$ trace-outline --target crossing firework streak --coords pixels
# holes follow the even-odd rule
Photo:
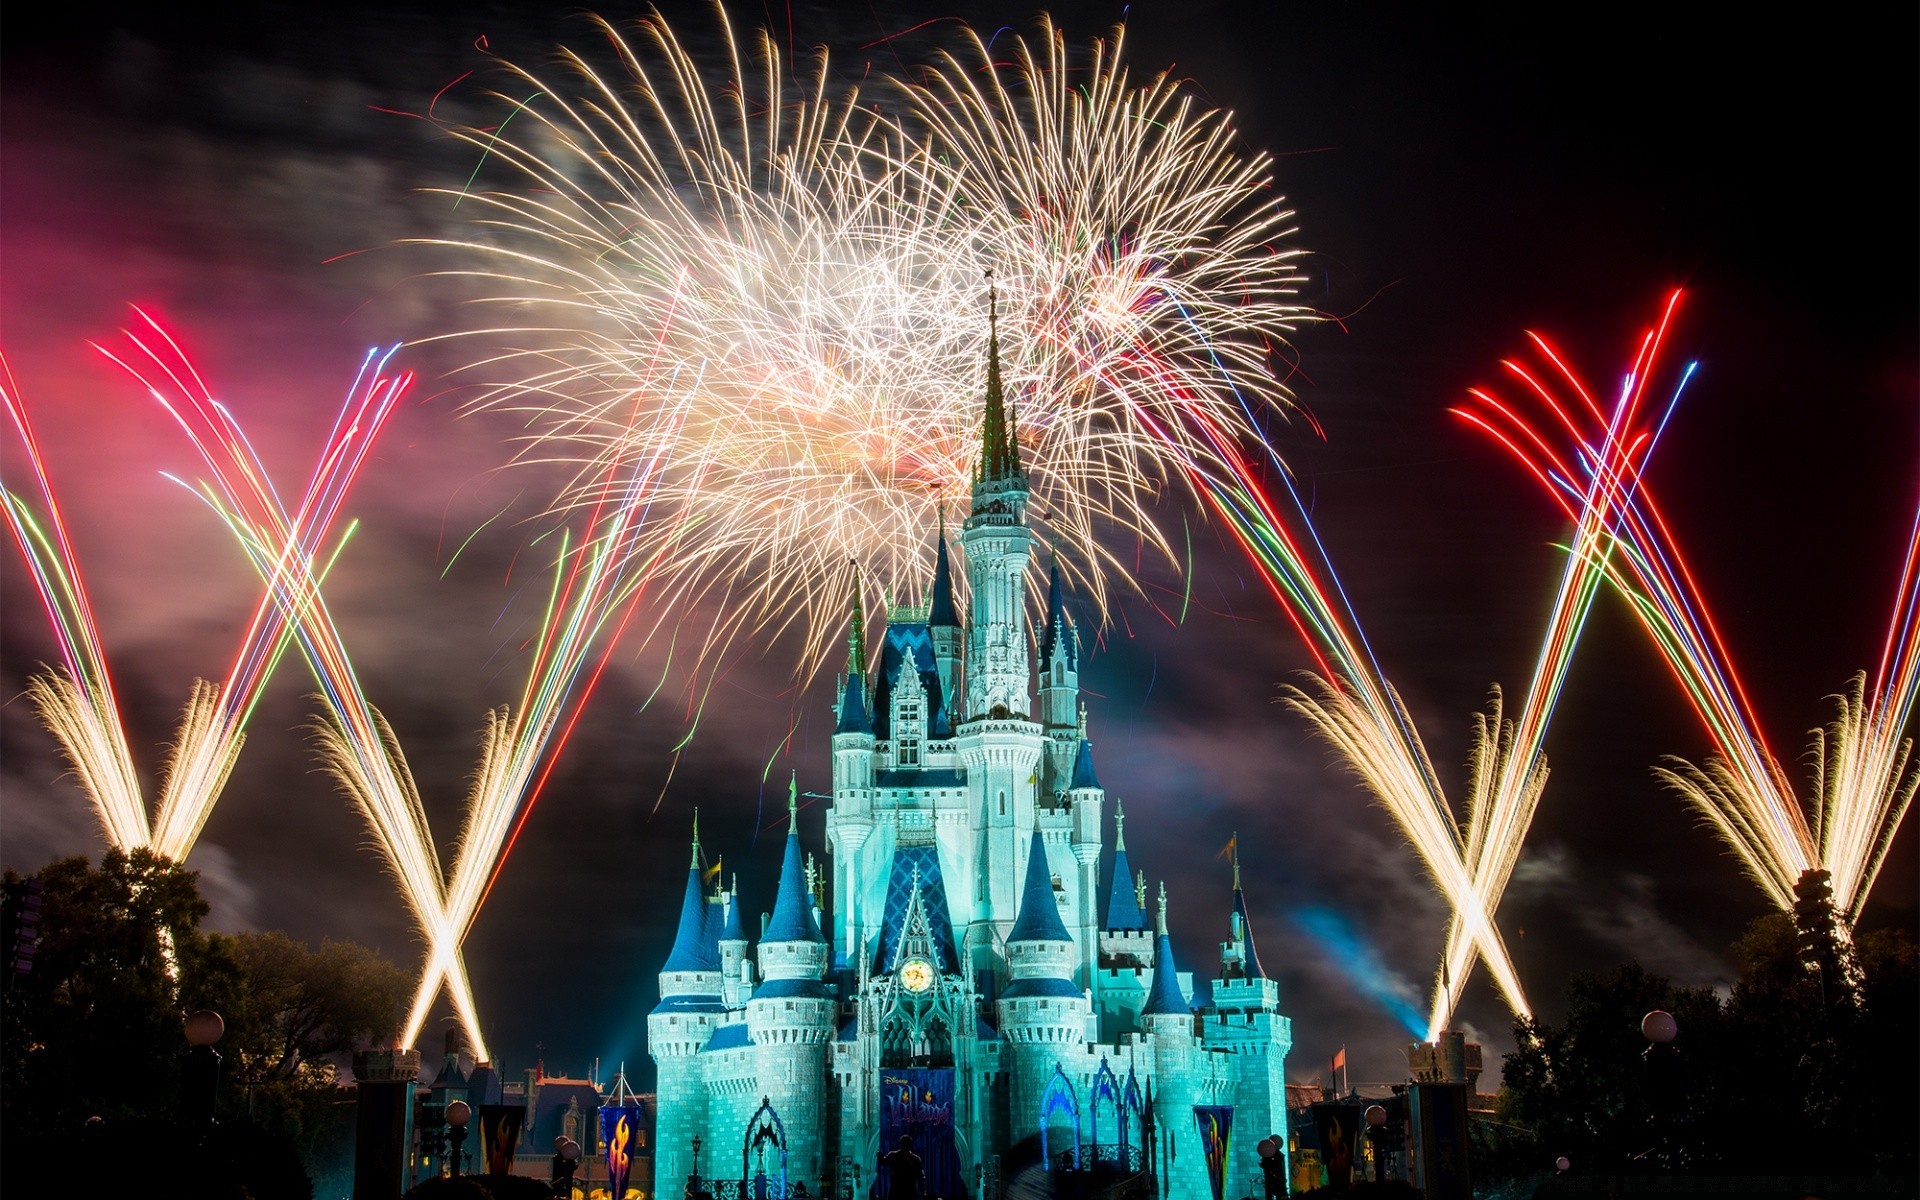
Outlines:
[[[1857,917],[1919,783],[1904,735],[1920,685],[1920,629],[1916,629],[1916,561],[1920,559],[1920,510],[1910,532],[1879,665],[1870,679],[1863,671],[1838,698],[1838,716],[1826,729],[1814,731],[1814,787],[1802,801],[1768,746],[1734,663],[1656,498],[1639,476],[1632,448],[1664,427],[1666,413],[1621,436],[1600,432],[1605,417],[1553,346],[1536,336],[1533,343],[1549,367],[1536,375],[1513,367],[1542,422],[1484,391],[1458,412],[1499,441],[1570,515],[1593,489],[1618,492],[1606,537],[1587,551],[1647,630],[1709,735],[1713,750],[1702,765],[1672,758],[1655,772],[1707,820],[1775,905],[1792,909],[1795,883],[1810,868],[1830,872],[1835,908],[1850,921]]]
[[[288,641],[288,627],[272,593],[298,557],[310,557],[331,538],[340,505],[353,482],[359,461],[339,455],[338,428],[320,457],[301,500],[298,538],[266,544],[267,585],[254,609],[223,685],[197,679],[164,768],[161,795],[151,823],[115,698],[107,660],[73,542],[56,499],[44,458],[9,370],[4,400],[30,465],[44,518],[37,519],[19,494],[3,493],[9,522],[52,623],[65,671],[48,670],[31,679],[27,692],[62,745],[101,819],[111,845],[126,850],[144,846],[177,861],[186,859],[220,795],[240,750],[246,725]],[[172,339],[147,313],[135,309],[141,332],[127,332],[124,347],[98,349],[158,395],[148,377],[156,371],[182,387],[198,379]],[[223,414],[230,436],[245,440],[237,425]]]

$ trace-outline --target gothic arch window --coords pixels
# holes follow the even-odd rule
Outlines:
[[[1080,1111],[1077,1095],[1060,1065],[1056,1063],[1042,1100],[1039,1122],[1042,1160],[1047,1170],[1053,1170],[1053,1151],[1049,1145],[1049,1126],[1057,1116],[1063,1116],[1070,1122],[1073,1131],[1072,1168],[1077,1170],[1081,1168]]]
[[[1090,1106],[1090,1130],[1092,1141],[1092,1156],[1096,1162],[1101,1160],[1101,1131],[1103,1104],[1110,1114],[1114,1140],[1111,1147],[1123,1150],[1125,1141],[1123,1107],[1117,1079],[1103,1055],[1091,1089]]]

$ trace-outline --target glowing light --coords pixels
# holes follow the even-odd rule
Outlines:
[[[570,51],[552,77],[515,67],[514,97],[539,93],[508,130],[456,130],[492,163],[461,200],[481,223],[472,238],[443,240],[511,322],[447,336],[515,347],[478,356],[469,369],[502,382],[481,403],[524,411],[540,436],[527,457],[571,463],[580,473],[566,503],[594,504],[611,461],[658,459],[651,518],[635,530],[634,551],[655,561],[658,620],[679,620],[708,602],[717,612],[696,653],[713,662],[744,632],[800,631],[811,671],[831,652],[854,569],[873,600],[920,591],[927,570],[924,546],[943,506],[963,502],[970,490],[987,328],[982,271],[993,270],[1005,374],[1044,532],[1098,604],[1133,577],[1107,545],[1133,540],[1177,570],[1182,559],[1154,519],[1163,494],[1235,439],[1253,439],[1285,401],[1265,362],[1303,312],[1289,298],[1297,282],[1289,214],[1272,193],[1266,158],[1240,152],[1227,116],[1194,103],[1167,77],[1134,83],[1117,38],[1076,59],[1050,25],[1037,43],[967,36],[962,54],[937,56],[911,84],[886,83],[898,115],[881,115],[860,92],[835,92],[824,60],[799,83],[767,36],[743,47],[720,12],[726,66],[716,79],[657,16],[632,40],[600,25],[620,69],[604,74]]]
[[[1529,335],[1550,368],[1537,376],[1516,363],[1506,366],[1547,420],[1537,425],[1514,407],[1483,391],[1459,413],[1498,441],[1571,516],[1585,495],[1612,494],[1603,535],[1573,553],[1590,560],[1622,595],[1653,640],[1709,736],[1713,749],[1702,765],[1671,758],[1655,773],[1707,820],[1777,907],[1792,909],[1794,885],[1804,871],[1817,867],[1831,872],[1835,907],[1850,922],[1857,917],[1919,783],[1904,733],[1920,683],[1920,630],[1916,626],[1916,561],[1920,559],[1920,509],[1910,533],[1878,670],[1858,675],[1839,697],[1837,719],[1814,734],[1812,791],[1800,800],[1768,746],[1734,664],[1668,522],[1640,474],[1640,449],[1658,439],[1673,405],[1649,420],[1637,412],[1610,424],[1558,351],[1536,335]],[[1638,394],[1658,371],[1658,337],[1646,342],[1628,377],[1628,392]]]
[[[54,492],[48,468],[10,370],[0,361],[5,374],[4,402],[27,459],[45,519],[35,519],[27,502],[11,489],[0,491],[10,525],[50,619],[65,669],[38,673],[28,683],[28,693],[48,728],[55,734],[94,806],[111,845],[123,850],[146,847],[177,861],[187,858],[237,760],[247,723],[287,643],[288,625],[273,596],[291,571],[314,571],[312,559],[331,537],[339,510],[380,424],[347,424],[345,411],[390,404],[404,384],[385,384],[393,395],[350,394],[342,419],[326,442],[298,506],[298,520],[261,545],[266,581],[223,685],[196,679],[163,773],[161,795],[151,823],[118,707],[102,641],[72,539]],[[100,348],[109,359],[128,370],[158,397],[147,375],[158,374],[176,386],[199,382],[173,338],[146,313],[135,309],[144,333],[127,333],[123,349]],[[244,443],[242,430],[222,411],[220,434]]]

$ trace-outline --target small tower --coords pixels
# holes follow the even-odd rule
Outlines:
[[[935,662],[948,712],[956,719],[967,712],[963,695],[962,658],[964,633],[955,600],[949,551],[943,515],[937,533],[934,576],[929,605],[927,623],[934,648]]]
[[[747,955],[748,940],[744,931],[737,880],[735,876],[724,900],[725,916],[718,942],[723,984],[723,1001],[728,1010],[737,1010],[743,1007],[753,988],[753,966]]]
[[[971,589],[964,692],[967,718],[1026,719],[1030,709],[1031,672],[1026,627],[1025,579],[1033,538],[1023,518],[1029,493],[1002,384],[994,293],[990,287],[990,339],[980,456],[974,479],[971,511],[960,538],[967,559]]]
[[[1077,978],[1093,992],[1096,1007],[1098,1003],[1099,904],[1096,874],[1103,841],[1104,817],[1104,793],[1094,768],[1092,745],[1085,735],[1085,714],[1082,710],[1076,732],[1076,753],[1065,796],[1071,820],[1071,842],[1077,877],[1074,932],[1081,953]]]
[[[1257,954],[1238,858],[1237,834],[1232,840],[1232,893],[1228,939],[1221,944],[1221,974],[1214,982],[1212,1006],[1203,1025],[1205,1048],[1222,1051],[1237,1065],[1234,1100],[1236,1119],[1254,1122],[1250,1127],[1269,1130],[1286,1128],[1285,1061],[1291,1046],[1291,1021],[1279,1012],[1279,984],[1267,976]],[[1233,1178],[1258,1172],[1257,1139],[1236,1139],[1231,1149]],[[1288,1153],[1283,1139],[1280,1153]]]
[[[1039,643],[1039,716],[1048,737],[1046,790],[1050,798],[1067,791],[1078,745],[1084,737],[1078,687],[1079,648],[1077,635],[1065,608],[1060,571],[1057,562],[1051,568],[1047,612]]]
[[[817,1181],[821,1178],[822,1150],[818,1132],[822,1127],[826,1049],[834,1030],[835,1000],[823,978],[830,949],[815,920],[797,829],[797,783],[790,782],[788,832],[774,911],[758,946],[762,980],[746,1006],[758,1089],[790,1131],[810,1131],[806,1137],[789,1138],[786,1174],[795,1181]]]
[[[846,967],[857,955],[863,913],[859,912],[862,890],[855,884],[862,867],[862,852],[873,830],[875,733],[867,701],[864,619],[857,579],[851,603],[847,668],[838,695],[835,730],[832,738],[833,804],[827,819],[827,835],[835,873],[832,895],[839,897],[838,923],[833,931],[835,967]]]
[[[1009,1116],[1015,1141],[1039,1130],[1041,1098],[1057,1066],[1077,1067],[1068,1057],[1085,1045],[1090,1008],[1082,990],[1072,982],[1077,958],[1074,943],[1061,919],[1043,835],[1036,829],[1032,835],[1019,911],[1005,946],[1010,980],[996,1004],[1001,1031],[1010,1048],[1012,1060]]]
[[[714,939],[703,885],[697,811],[694,820],[691,856],[674,945],[659,975],[660,1001],[648,1016],[648,1048],[658,1066],[659,1119],[656,1168],[662,1178],[683,1178],[691,1171],[690,1138],[705,1131],[708,1118],[707,1091],[699,1070],[698,1055],[725,1014],[719,949]]]

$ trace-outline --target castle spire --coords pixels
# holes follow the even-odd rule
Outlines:
[[[1156,942],[1153,974],[1147,1000],[1142,1009],[1142,1016],[1189,1016],[1192,1010],[1179,984],[1167,922],[1167,896],[1165,884],[1160,885],[1159,908],[1156,917]]]
[[[960,621],[954,601],[952,577],[947,541],[945,537],[944,516],[942,511],[939,520],[936,549],[934,578],[927,623],[930,628],[950,627],[959,629]]]
[[[1104,928],[1108,930],[1145,931],[1148,927],[1145,910],[1136,888],[1124,836],[1124,813],[1119,801],[1116,797],[1116,841],[1112,873],[1109,883],[1108,900]]]
[[[790,824],[790,836],[797,835],[797,769],[790,773],[788,808]],[[1236,889],[1238,885],[1237,862],[1236,857]]]
[[[713,971],[719,968],[717,945],[707,936],[710,923],[707,898],[703,888],[696,809],[692,845],[692,854],[674,943],[663,969],[667,972],[692,972]]]
[[[1004,481],[1017,478],[1020,473],[1018,452],[1013,442],[1013,428],[1009,420],[1002,379],[997,331],[997,293],[989,270],[990,335],[984,415],[982,420],[980,457],[975,479],[980,483]]]
[[[1037,827],[1032,835],[1025,885],[1016,919],[1007,939],[1009,943],[1031,941],[1070,942],[1071,938],[1060,917],[1052,883],[1052,877],[1041,832]]]
[[[848,675],[864,679],[867,669],[863,605],[858,568],[856,564],[854,573],[848,641]]]
[[[823,937],[813,914],[813,907],[807,886],[803,856],[797,832],[797,783],[790,785],[789,807],[790,827],[786,841],[775,907],[762,936],[762,942],[824,942]]]

